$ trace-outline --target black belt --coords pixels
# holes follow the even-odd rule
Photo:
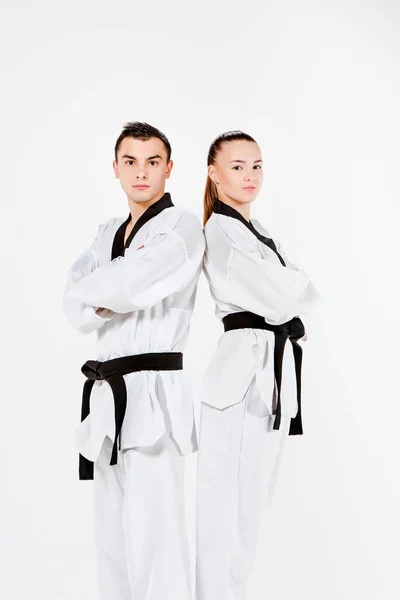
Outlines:
[[[82,372],[87,378],[83,388],[81,422],[90,414],[90,396],[95,381],[105,380],[110,386],[113,392],[115,416],[115,435],[110,465],[117,464],[118,443],[127,405],[127,391],[123,375],[134,372],[152,370],[160,371],[179,370],[183,369],[183,355],[179,352],[160,352],[156,353],[147,353],[128,356],[102,362],[89,360],[81,368]],[[94,463],[80,454],[79,459],[79,479],[86,480],[94,478]]]
[[[273,429],[277,430],[280,428],[281,416],[281,392],[282,370],[284,350],[287,339],[290,339],[293,347],[296,377],[298,410],[296,417],[292,418],[289,431],[289,435],[297,435],[303,433],[301,413],[301,380],[302,348],[298,342],[299,339],[304,336],[305,332],[304,326],[300,318],[296,317],[285,323],[278,325],[268,324],[262,316],[250,312],[244,311],[245,312],[232,313],[226,316],[222,319],[225,331],[246,328],[253,328],[273,331],[275,336],[274,363],[274,371],[277,388],[277,399],[276,416],[274,422]]]

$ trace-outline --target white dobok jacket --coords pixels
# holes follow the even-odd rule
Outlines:
[[[194,215],[173,205],[169,192],[147,209],[137,222],[124,246],[125,227],[131,217],[114,218],[100,227],[93,245],[76,260],[70,269],[63,302],[64,311],[71,324],[83,333],[97,330],[96,359],[102,361],[149,352],[183,352],[187,340],[198,280],[201,271],[204,248],[204,238],[200,222]],[[184,370],[171,371],[140,371],[124,375],[127,392],[127,405],[120,438],[121,448],[153,445],[168,429],[183,455],[198,449],[193,414],[192,391]],[[95,381],[90,400],[90,413],[78,427],[76,436],[79,453],[91,461],[97,460],[105,435],[114,438],[114,406],[112,390],[106,381]]]
[[[268,324],[280,325],[309,310],[321,297],[307,275],[284,257],[280,244],[276,240],[272,242],[270,235],[255,218],[248,222],[238,211],[219,200],[215,200],[214,211],[205,226],[206,250],[204,258],[204,269],[216,308],[216,316],[220,319],[231,313],[246,311],[262,316]],[[274,332],[267,330],[249,328],[227,331],[221,335],[218,346],[204,378],[201,391],[201,401],[217,408],[222,409],[242,401],[251,382],[255,376],[259,392],[271,415],[275,413],[274,348]],[[284,353],[282,377],[282,412],[293,418],[297,413],[296,380],[292,345],[287,342]]]

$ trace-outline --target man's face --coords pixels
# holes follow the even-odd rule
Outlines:
[[[140,140],[130,137],[126,137],[122,141],[119,147],[117,155],[117,161],[113,160],[113,165],[116,177],[120,179],[121,185],[129,200],[139,203],[148,202],[152,200],[156,197],[160,197],[164,194],[165,184],[165,180],[169,178],[173,163],[172,159],[167,163],[167,151],[162,141],[158,138],[153,137],[145,141]]]

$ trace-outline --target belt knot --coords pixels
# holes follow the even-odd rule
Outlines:
[[[82,366],[81,371],[88,379],[96,381],[97,380],[101,380],[106,379],[101,369],[103,363],[100,361],[89,360]]]
[[[290,328],[289,337],[293,340],[297,340],[301,338],[305,335],[305,330],[304,325],[300,318],[299,317],[295,317],[289,322],[290,324]]]

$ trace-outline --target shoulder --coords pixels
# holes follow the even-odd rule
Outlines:
[[[115,232],[122,223],[127,219],[128,215],[124,216],[116,217],[111,218],[107,221],[99,225],[98,228],[97,236],[100,237],[105,234],[112,232],[116,233]]]
[[[191,234],[201,233],[203,236],[201,223],[197,216],[191,212],[176,206],[163,210],[157,218],[159,220],[155,224],[155,228],[160,231],[162,230],[166,232],[171,231],[175,231],[178,233],[183,233],[187,232]]]
[[[174,207],[179,214],[181,223],[186,226],[191,227],[195,229],[202,229],[202,225],[199,218],[195,214],[190,211],[183,209],[179,207]]]
[[[245,247],[257,247],[257,239],[251,231],[239,220],[231,217],[215,213],[213,213],[206,224],[204,230],[207,243],[211,243],[215,241],[228,244],[242,248]]]
[[[198,229],[198,228],[202,229],[201,223],[198,217],[192,212],[177,206],[175,206],[170,209],[173,214],[175,214],[181,224]]]
[[[108,244],[110,236],[114,236],[119,226],[125,221],[127,217],[112,217],[108,221],[98,224],[97,231],[93,242],[92,249],[98,249],[104,244]]]
[[[206,223],[204,227],[204,232],[207,238],[210,237],[217,236],[228,237],[232,227],[235,228],[235,223],[230,223],[230,221],[236,221],[233,219],[216,213],[212,213]]]

